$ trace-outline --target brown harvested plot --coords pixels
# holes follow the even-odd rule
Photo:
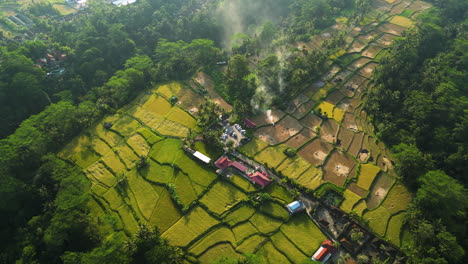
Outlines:
[[[370,146],[371,157],[373,157],[373,161],[376,161],[380,153],[379,149],[376,143],[375,144],[375,140],[371,135],[369,138],[368,136],[369,148]]]
[[[328,120],[324,121],[320,129],[320,138],[321,138],[327,142],[332,143],[336,142],[336,136],[338,132],[339,126],[337,122],[332,119],[326,119]]]
[[[160,116],[164,116],[170,111],[172,107],[170,103],[164,98],[158,95],[154,94],[149,97],[148,100],[140,107],[146,110],[148,110],[155,114]]]
[[[375,69],[378,65],[377,63],[372,62],[370,63],[369,63],[365,66],[357,73],[366,78],[370,78],[372,75]]]
[[[309,129],[307,128],[303,128],[300,133],[294,136],[288,140],[285,144],[291,147],[292,148],[297,149],[303,145],[311,139],[317,136],[316,135],[316,134]]]
[[[112,173],[106,167],[103,163],[99,162],[92,165],[85,170],[85,173],[91,181],[96,181],[96,179],[99,183],[103,184],[108,187],[112,187],[116,182],[116,179]]]
[[[338,134],[337,141],[337,146],[345,150],[347,150],[351,144],[355,133],[351,130],[341,127]]]
[[[357,52],[359,53],[365,48],[367,44],[360,41],[356,39],[348,50],[348,53],[352,53]]]
[[[338,104],[345,96],[338,90],[336,90],[327,96],[326,101],[334,105]]]
[[[362,55],[369,58],[375,58],[377,55],[384,47],[377,44],[372,43],[363,51]]]
[[[292,114],[298,107],[307,102],[311,99],[305,95],[301,94],[298,96],[290,102],[287,109],[286,108],[286,113]]]
[[[293,114],[294,117],[298,119],[300,119],[309,113],[312,109],[314,105],[314,101],[308,101],[308,102],[300,106]]]
[[[299,151],[298,154],[310,163],[315,166],[322,165],[324,160],[325,160],[328,155],[333,148],[333,146],[327,143],[320,139],[316,139],[314,140]]]
[[[222,108],[229,112],[234,108],[228,103],[220,96],[218,94],[215,90],[214,84],[210,76],[203,72],[198,72],[195,77],[195,80],[207,90],[209,95],[211,98],[211,100]]]
[[[355,71],[359,69],[368,63],[372,61],[371,59],[363,57],[361,57],[361,58],[355,61],[350,65],[348,67],[350,70]],[[355,89],[357,89],[356,85],[357,86],[361,85],[364,80],[363,78],[356,75],[355,75],[344,85],[346,86],[350,86]]]
[[[377,207],[380,203],[386,196],[389,190],[395,181],[395,179],[391,176],[386,173],[380,173],[376,178],[373,183],[371,188],[369,191],[369,195],[366,201],[367,205],[368,208],[372,210],[373,209]]]
[[[346,113],[343,122],[342,120],[342,125],[343,127],[353,131],[358,133],[359,129],[355,121],[355,119],[354,114],[350,113]]]
[[[425,10],[433,6],[430,3],[421,1],[415,1],[408,7],[408,9],[415,11]]]
[[[255,132],[255,136],[268,143],[274,145],[285,141],[291,137],[297,134],[301,131],[303,127],[301,125],[299,121],[288,115],[284,118],[278,123],[273,126],[269,126],[260,128]]]
[[[396,37],[395,35],[385,34],[383,34],[376,42],[384,46],[390,46],[393,42],[393,41]]]
[[[332,67],[324,76],[325,76],[324,79],[330,81],[337,73],[341,71],[341,68],[340,67],[335,65],[335,66]]]
[[[405,10],[406,6],[403,4],[399,4],[401,5],[396,5],[391,9],[390,14],[393,15],[399,14]]]
[[[150,149],[150,147],[144,138],[139,134],[136,134],[132,136],[127,140],[127,144],[140,156],[147,156]]]
[[[401,33],[407,29],[404,27],[389,23],[384,23],[377,29],[380,30],[382,32],[394,35],[401,36],[399,35],[403,34]]]
[[[353,168],[357,165],[355,161],[350,157],[341,151],[335,150],[331,155],[331,156],[327,161],[324,167],[324,180],[331,182],[339,186],[343,186],[347,178],[351,178],[355,176],[350,174]]]
[[[162,116],[157,115],[150,111],[142,108],[137,108],[135,112],[133,113],[134,117],[138,119],[143,123],[150,128],[154,130],[156,130],[156,129],[164,119]]]
[[[135,164],[135,163],[139,158],[128,145],[124,144],[120,145],[115,149],[115,151],[120,157],[124,163],[127,168],[127,169],[131,169]]]
[[[352,182],[348,185],[347,189],[348,189],[354,193],[364,198],[368,196],[367,195],[369,191],[361,188],[356,184],[357,183]]]
[[[323,120],[318,116],[314,114],[308,114],[307,116],[302,119],[301,120],[302,125],[310,129],[314,132],[316,132],[318,127],[320,127],[321,124]]]
[[[264,113],[261,114],[252,119],[257,126],[261,126],[268,125],[275,123],[276,123],[286,115],[284,112],[278,109],[271,109],[273,110],[269,110]]]
[[[189,111],[192,114],[198,111],[198,107],[205,101],[201,96],[196,93],[191,89],[187,87],[183,86],[181,90],[176,94],[178,100],[178,104]],[[195,89],[193,81],[189,81],[189,85]],[[198,87],[195,88],[198,89]]]

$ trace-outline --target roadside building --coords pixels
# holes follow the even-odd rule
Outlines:
[[[256,124],[252,121],[250,119],[244,118],[244,123],[246,126],[247,127],[251,129],[256,127]]]
[[[248,175],[251,181],[261,186],[262,188],[268,185],[271,181],[266,174],[262,173],[261,173],[257,171],[253,174],[250,174]]]
[[[320,247],[314,254],[312,257],[312,260],[317,261],[321,263],[326,263],[337,250],[334,246],[332,242],[329,240],[325,240]]]
[[[286,208],[288,210],[289,214],[293,214],[304,210],[305,208],[302,202],[302,201],[297,200],[299,201],[295,201],[287,205]]]

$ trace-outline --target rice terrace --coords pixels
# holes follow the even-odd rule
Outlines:
[[[377,263],[463,263],[466,215],[466,188],[462,186],[466,157],[466,96],[460,91],[466,78],[466,28],[461,23],[466,2],[455,0],[446,5],[434,0],[184,0],[53,0],[33,1],[5,1],[0,4],[0,100],[8,117],[0,117],[8,126],[0,126],[0,160],[1,188],[0,211],[9,213],[0,226],[0,233],[15,240],[11,247],[0,244],[0,263],[98,263],[102,264],[167,263],[261,264],[314,263],[354,264]],[[15,94],[17,101],[6,99],[6,94]],[[7,196],[16,188],[17,196]],[[4,231],[9,224],[15,231]],[[33,99],[26,99],[28,93],[34,94]]]
[[[80,166],[92,184],[93,200],[88,203],[92,212],[102,218],[112,218],[116,229],[123,235],[130,236],[136,232],[140,224],[156,225],[164,237],[187,252],[187,262],[213,263],[219,256],[238,256],[243,253],[255,253],[273,263],[299,263],[311,256],[327,236],[321,231],[331,224],[322,219],[314,222],[305,214],[289,216],[283,207],[298,197],[298,193],[287,189],[281,180],[262,189],[254,186],[246,179],[237,175],[226,178],[216,174],[215,169],[198,161],[182,149],[188,136],[201,131],[197,124],[196,106],[212,97],[198,95],[195,83],[212,91],[210,76],[200,72],[201,76],[186,83],[173,82],[159,85],[144,93],[113,116],[109,116],[84,133],[63,149],[60,156]],[[306,89],[292,102],[288,112],[274,110],[275,119],[270,119],[264,114],[252,119],[259,125],[254,130],[254,138],[239,149],[241,153],[274,171],[308,193],[327,195],[334,192],[342,196],[342,200],[337,206],[346,213],[352,213],[368,223],[371,231],[398,248],[401,244],[402,216],[412,196],[396,179],[390,164],[382,160],[392,160],[389,151],[374,139],[373,130],[362,109],[366,101],[367,93],[372,87],[368,81],[376,64],[373,59],[401,33],[400,27],[412,27],[412,20],[398,14],[408,14],[415,1],[394,1],[390,3],[373,1],[378,8],[368,15],[366,24],[359,28],[349,28],[339,22],[329,30],[343,30],[349,37],[342,57],[352,56],[349,60],[329,65],[332,70],[322,81],[321,88]],[[269,202],[253,207],[249,200],[261,192],[267,193],[272,197]],[[231,107],[216,95],[213,101],[228,111]],[[283,152],[288,148],[297,149],[297,157],[289,158]],[[210,156],[203,143],[198,141],[195,150]],[[137,164],[141,156],[148,157],[147,166],[140,169]],[[174,106],[170,101],[173,95],[179,100]],[[401,9],[397,15],[391,12],[397,8]],[[104,128],[104,123],[113,125],[108,129]],[[357,43],[363,47],[356,50]]]

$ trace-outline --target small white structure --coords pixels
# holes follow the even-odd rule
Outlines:
[[[205,155],[200,152],[196,151],[197,152],[193,153],[193,157],[194,156],[205,163],[208,164],[210,163],[211,159]]]

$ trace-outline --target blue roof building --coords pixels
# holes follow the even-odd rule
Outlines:
[[[287,209],[290,214],[294,214],[294,213],[302,211],[304,209],[305,209],[303,205],[302,201],[294,201],[286,206]]]

